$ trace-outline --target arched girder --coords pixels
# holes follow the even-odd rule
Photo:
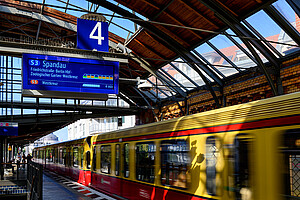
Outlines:
[[[219,101],[213,89],[210,81],[204,75],[199,68],[200,68],[209,76],[220,86],[223,86],[223,80],[216,74],[196,57],[176,41],[157,28],[151,24],[147,22],[140,19],[140,18],[124,9],[109,2],[105,0],[88,0],[88,1],[101,6],[128,18],[146,29],[152,33],[164,43],[171,49],[175,52],[186,62],[196,71],[205,83],[207,88],[212,95],[215,101],[217,106],[220,107]]]
[[[160,74],[149,64],[141,58],[137,57],[133,58],[140,63],[140,65],[150,73],[156,77],[162,82],[164,82],[167,86],[169,88],[175,92],[178,93],[184,97],[186,96],[185,92],[183,91],[179,88],[175,89],[173,88],[175,84],[171,82],[173,81],[168,80],[165,78]]]
[[[223,7],[220,3],[215,0],[197,0],[199,1],[215,12],[215,15],[232,29],[232,31],[236,33],[244,43],[257,61],[259,66],[263,72],[269,84],[274,95],[282,94],[283,90],[280,77],[280,64],[278,59],[261,41],[256,38],[256,36],[240,23],[236,16]],[[266,67],[259,56],[254,49],[253,46],[257,49],[267,58],[274,68],[273,73],[277,79],[277,89]]]

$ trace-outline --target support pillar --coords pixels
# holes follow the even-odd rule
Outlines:
[[[2,163],[3,163],[3,148],[4,138],[2,137],[0,137],[0,176],[2,181],[4,178],[4,171]]]

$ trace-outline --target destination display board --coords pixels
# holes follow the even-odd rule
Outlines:
[[[18,123],[10,122],[0,122],[0,136],[18,136]]]
[[[83,96],[88,97],[89,94],[118,94],[119,70],[119,62],[90,59],[44,55],[30,54],[23,54],[23,94],[25,90],[42,91],[52,91],[63,92],[62,94],[66,94],[65,92],[77,93],[83,93],[78,98]]]

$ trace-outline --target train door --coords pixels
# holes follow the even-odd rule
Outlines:
[[[116,144],[115,147],[115,175],[119,177],[121,174],[121,146],[120,144]],[[115,193],[120,196],[121,196],[122,192],[122,190],[121,183],[123,182],[118,180],[122,180],[120,179],[116,179],[118,181],[115,184],[114,188],[117,188],[115,189],[114,189],[114,193]]]
[[[125,179],[121,179],[120,188],[121,196],[129,196],[131,195],[127,193],[130,191],[126,186],[126,184],[125,182],[128,177],[129,179],[130,174],[129,165],[130,160],[130,156],[129,143],[125,143],[123,146],[122,153],[122,158],[123,162],[122,163],[123,166],[122,171],[122,175],[124,178]]]
[[[91,181],[91,166],[92,162],[91,161],[92,157],[91,152],[92,151],[91,144],[91,136],[90,136],[85,139],[84,148],[84,160],[83,175],[83,179],[84,185],[90,185]]]
[[[230,153],[227,159],[228,163],[228,190],[230,199],[239,200],[253,200],[253,154],[253,146],[254,138],[247,134],[240,134],[235,136],[233,143],[230,147]]]
[[[287,131],[284,135],[283,142],[284,140],[284,145],[281,149],[281,153],[282,152],[284,157],[283,176],[284,177],[283,186],[284,194],[282,195],[285,200],[295,200],[300,199],[300,129],[295,129],[297,130],[291,130]]]

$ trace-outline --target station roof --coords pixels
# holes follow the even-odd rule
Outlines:
[[[129,60],[120,64],[120,97],[135,109],[155,106],[164,101],[183,101],[191,91],[202,89],[209,91],[218,107],[218,101],[215,92],[221,91],[224,84],[230,77],[258,67],[265,75],[274,95],[280,94],[280,90],[270,77],[270,72],[276,74],[282,59],[289,55],[297,53],[300,43],[299,32],[300,28],[299,15],[300,9],[299,2],[295,0],[221,0],[166,0],[117,0],[113,1],[99,0],[78,1],[72,0],[42,0],[28,1],[0,0],[0,51],[4,55],[21,56],[12,52],[6,52],[6,48],[14,48],[21,44],[24,49],[38,49],[42,51],[52,50],[57,52],[72,51],[79,54],[88,53],[97,56],[107,56]],[[76,19],[85,14],[105,16],[109,24],[110,54],[99,55],[95,52],[86,52],[76,51]],[[37,132],[36,136],[54,130],[50,128],[35,130],[25,128],[24,132],[28,135],[32,132]],[[146,90],[138,88],[139,79],[146,80],[152,87]],[[62,127],[68,122],[62,122],[50,127]]]

